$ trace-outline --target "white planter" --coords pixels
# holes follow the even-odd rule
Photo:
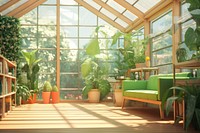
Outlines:
[[[100,99],[100,91],[97,89],[91,89],[88,93],[88,98],[90,103],[99,103]]]
[[[116,89],[114,90],[115,102],[115,106],[121,106],[122,104],[123,99],[122,90],[120,89]]]

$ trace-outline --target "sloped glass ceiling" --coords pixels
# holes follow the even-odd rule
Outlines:
[[[120,30],[123,31],[129,27],[136,21],[138,21],[138,19],[143,19],[146,12],[147,12],[155,6],[160,3],[164,1],[165,0],[69,0],[60,0],[60,4],[64,3],[68,3],[70,6],[70,3],[77,3],[88,9],[90,11],[103,19],[107,22],[109,23]],[[56,0],[0,0],[0,11],[1,15],[6,15],[8,14],[17,8],[21,8],[22,11],[21,5],[22,6],[27,6],[28,9],[31,5],[30,3],[28,7],[27,5],[26,3],[33,1],[31,2],[35,3],[34,2],[44,1],[39,3],[41,4],[45,2],[46,3],[52,3],[56,4]]]

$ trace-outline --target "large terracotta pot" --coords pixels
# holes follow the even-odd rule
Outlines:
[[[100,99],[100,91],[97,89],[91,89],[88,93],[88,98],[90,103],[99,103]]]
[[[122,104],[123,99],[122,90],[120,89],[116,89],[114,90],[115,102],[115,106],[121,106]]]
[[[52,102],[54,104],[59,102],[59,92],[51,92]]]
[[[45,104],[49,104],[51,92],[42,92],[43,103]]]

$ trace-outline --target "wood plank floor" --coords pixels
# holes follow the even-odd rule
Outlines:
[[[97,104],[85,103],[61,103],[59,104],[29,104],[14,108],[14,110],[8,114],[5,118],[0,121],[0,133],[63,133],[141,133],[183,133],[185,132],[182,127],[181,124],[177,125],[173,125],[172,117],[169,117],[164,120],[160,120],[159,115],[158,109],[144,108],[131,108],[123,110],[119,107],[114,107],[112,103],[101,103]],[[196,132],[191,127],[188,132]]]

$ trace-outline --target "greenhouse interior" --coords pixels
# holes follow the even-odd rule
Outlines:
[[[186,131],[195,133],[200,131],[200,0],[103,0],[0,0],[0,131],[5,133],[10,132],[33,133],[96,132],[124,133],[135,132],[170,132],[185,133]]]

